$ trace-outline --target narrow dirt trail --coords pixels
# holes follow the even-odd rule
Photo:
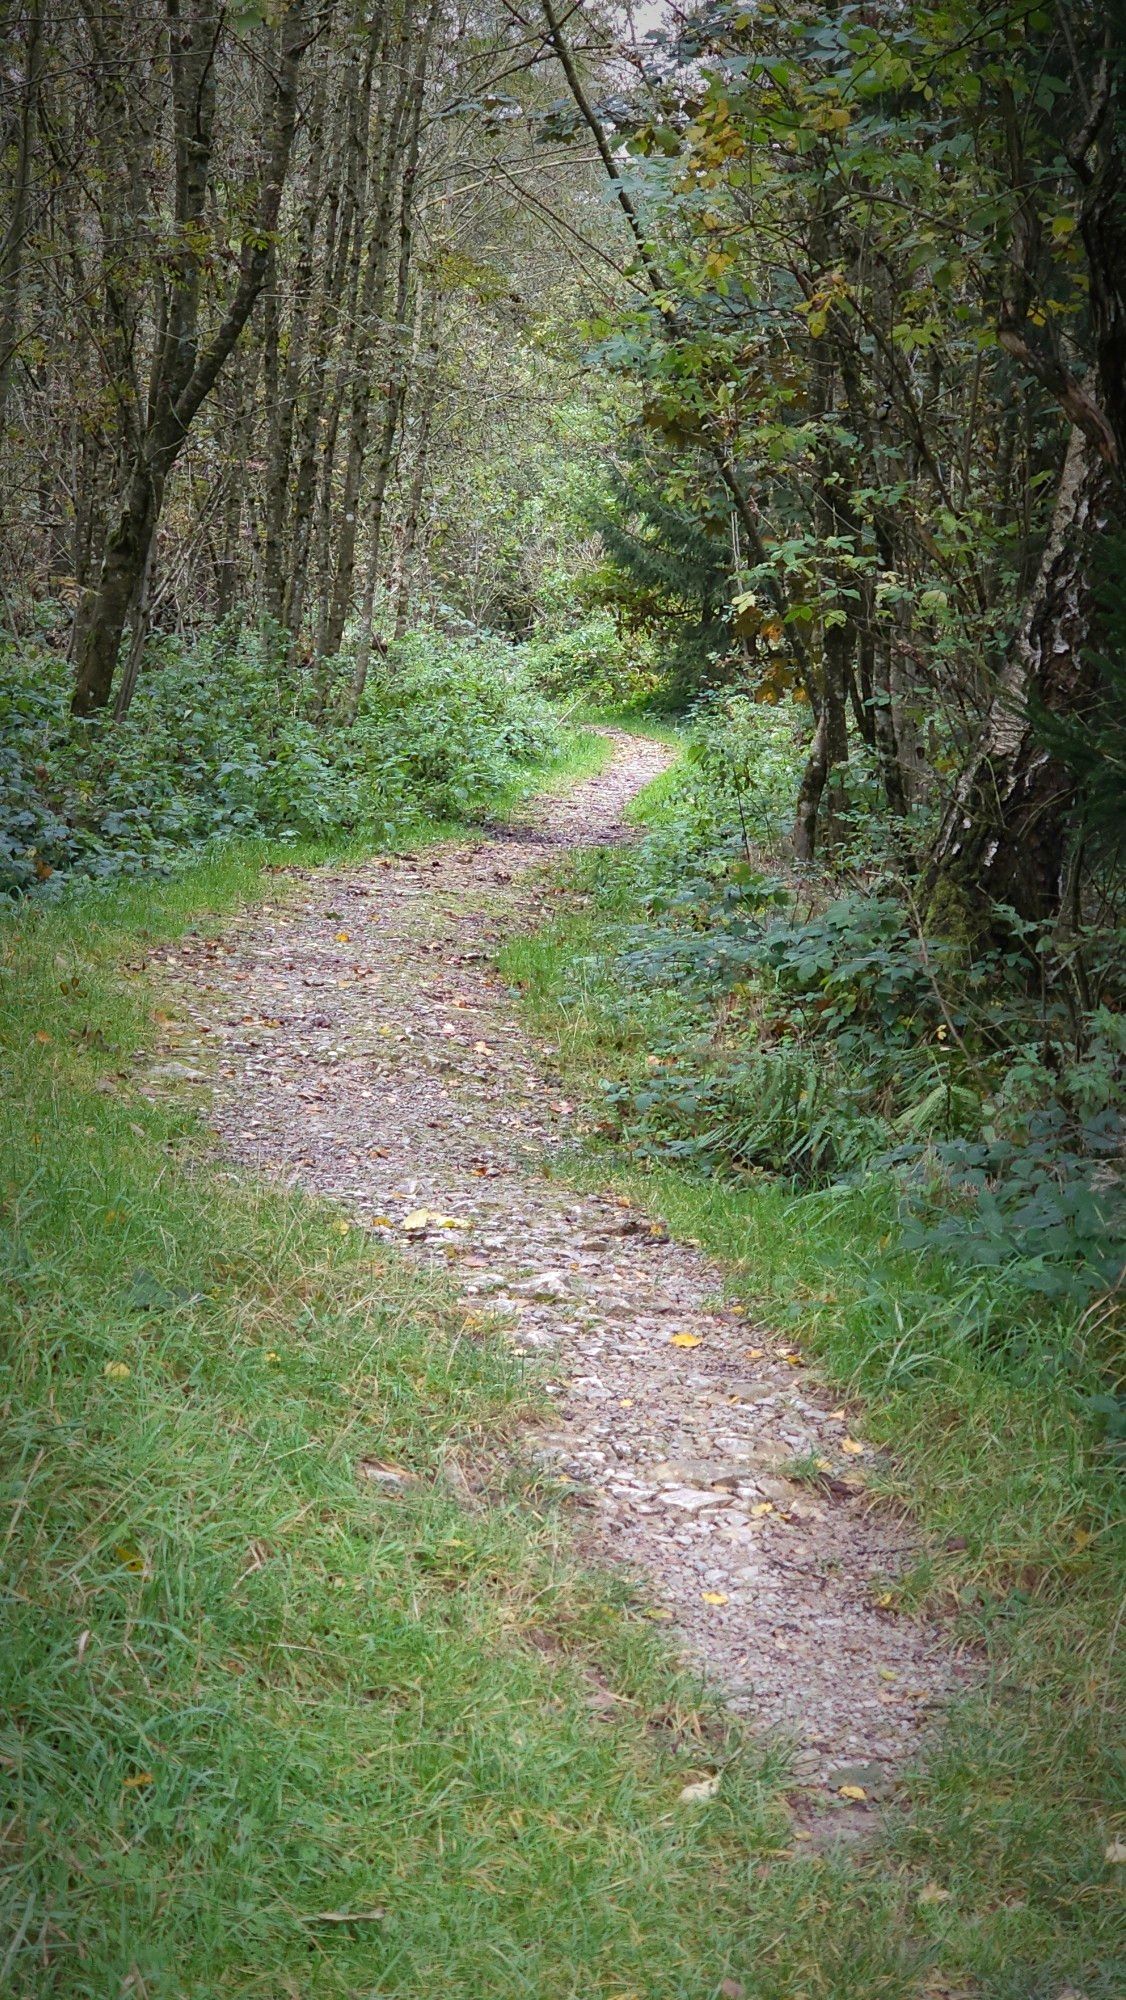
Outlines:
[[[848,1423],[779,1340],[720,1304],[721,1272],[708,1259],[611,1197],[579,1195],[543,1173],[544,1156],[571,1144],[573,1117],[547,1048],[533,1041],[492,965],[498,943],[541,918],[551,901],[542,866],[558,849],[625,839],[624,805],[668,760],[661,745],[616,734],[612,763],[565,795],[533,801],[517,824],[473,840],[340,870],[299,873],[296,894],[252,913],[226,941],[189,940],[176,970],[197,1025],[218,1053],[214,1122],[227,1152],[244,1167],[332,1198],[415,1257],[450,1269],[467,1309],[503,1314],[519,1349],[542,1352],[555,1402],[556,1428],[532,1441],[539,1458],[572,1480],[580,1543],[598,1558],[632,1564],[695,1658],[755,1727],[781,1728],[799,1738],[798,1778],[849,1817],[839,1788],[850,1783],[879,1798],[959,1672],[940,1636],[880,1608],[879,1600],[912,1551],[909,1530],[863,1494],[863,1459],[843,1451]],[[790,1482],[784,1464],[814,1452],[833,1467],[832,1493]]]

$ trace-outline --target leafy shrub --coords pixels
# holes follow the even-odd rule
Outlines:
[[[580,699],[585,706],[611,707],[641,703],[652,694],[658,683],[650,644],[636,634],[626,642],[609,612],[597,609],[576,625],[539,633],[521,647],[522,656],[535,683],[551,697]]]
[[[0,887],[7,893],[51,894],[70,876],[104,877],[169,867],[179,854],[212,839],[244,835],[315,838],[408,823],[419,816],[467,816],[485,811],[518,781],[521,770],[560,748],[560,725],[510,646],[417,636],[400,644],[370,683],[356,721],[346,719],[352,665],[345,657],[315,671],[289,671],[271,632],[230,633],[220,629],[185,649],[165,643],[147,669],[126,720],[74,724],[69,717],[70,670],[55,654],[0,650]]]
[[[1078,945],[1016,928],[1009,943],[969,961],[961,948],[921,935],[909,897],[886,876],[802,906],[791,889],[758,867],[746,832],[748,801],[769,796],[779,741],[776,715],[762,719],[762,783],[756,763],[758,712],[744,700],[727,698],[703,712],[680,796],[626,867],[645,918],[619,933],[616,978],[628,991],[667,998],[645,1073],[607,1091],[611,1129],[637,1153],[731,1173],[766,1170],[807,1188],[861,1180],[873,1170],[895,1176],[912,1243],[972,1269],[1004,1269],[1019,1289],[1042,1298],[1090,1296],[1118,1281],[1126,1239],[1121,1169],[1126,1018],[1109,1005],[1079,1006],[1079,987],[1113,989],[1113,939],[1087,949],[1082,982],[1069,961]]]

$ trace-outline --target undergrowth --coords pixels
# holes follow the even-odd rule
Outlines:
[[[65,661],[47,650],[0,646],[0,893],[51,897],[75,877],[100,879],[164,870],[210,841],[263,836],[285,842],[396,837],[425,820],[471,819],[501,808],[534,773],[569,753],[566,725],[537,689],[515,648],[495,639],[457,640],[420,632],[398,641],[370,673],[358,714],[350,718],[352,664],[348,656],[298,669],[288,663],[277,633],[229,626],[187,644],[153,641],[132,707],[124,720],[74,723],[67,712],[73,674]]]
[[[695,838],[683,774],[662,780],[639,810],[650,831],[638,849],[573,861],[568,902],[554,928],[508,946],[503,961],[589,1108],[587,1150],[561,1169],[583,1186],[611,1185],[723,1260],[731,1292],[805,1348],[843,1393],[861,1400],[869,1434],[890,1451],[886,1488],[922,1521],[926,1549],[897,1598],[902,1616],[936,1609],[981,1659],[981,1686],[950,1718],[888,1834],[891,1859],[930,1869],[941,1944],[928,1992],[1053,2000],[1065,1989],[1108,1999],[1123,1983],[1119,1839],[1124,1808],[1120,1614],[1126,1570],[1120,1512],[1121,1349],[1105,1203],[1114,1169],[1092,1176],[1081,1120],[1103,1133],[1118,1045],[1116,1019],[1099,1022],[1073,1062],[1095,1085],[1042,1064],[1030,1080],[1014,1053],[974,1047],[972,1105],[958,1103],[966,1070],[947,1071],[947,1035],[974,1035],[972,976],[963,983],[964,1014],[952,1016],[903,906],[856,886],[835,902],[829,883],[802,909],[715,803],[705,839]],[[1070,1124],[1062,1169],[1058,1134],[1041,1137],[1042,1184],[1023,1198],[965,1148],[991,1144],[980,1123],[1042,1110],[1045,1072]],[[1012,1160],[1037,1163],[1036,1137],[1008,1126]],[[942,1092],[912,1133],[903,1108],[926,1103],[929,1064]]]

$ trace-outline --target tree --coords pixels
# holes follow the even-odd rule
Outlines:
[[[185,13],[177,0],[166,0],[168,66],[174,148],[173,241],[155,268],[156,313],[151,366],[143,407],[137,409],[123,505],[105,550],[95,597],[83,634],[72,703],[76,716],[94,715],[109,702],[123,630],[131,609],[139,606],[167,481],[196,419],[242,334],[265,280],[278,218],[295,122],[297,69],[309,33],[301,0],[285,7],[271,41],[261,140],[253,149],[241,193],[250,217],[242,235],[235,286],[209,335],[200,330],[205,278],[213,252],[209,207],[216,194],[214,178],[217,104],[217,50],[226,30],[224,9],[213,0],[196,0]],[[116,70],[109,70],[104,86],[116,88]]]

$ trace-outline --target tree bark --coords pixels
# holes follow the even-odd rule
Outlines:
[[[960,909],[1006,904],[1027,920],[1046,920],[1059,911],[1066,873],[1069,816],[1075,793],[1074,777],[1040,741],[1034,723],[1037,708],[1055,715],[1080,715],[1093,692],[1096,672],[1087,645],[1093,603],[1087,571],[1093,538],[1102,522],[1111,480],[1097,442],[1084,429],[1072,428],[1047,545],[978,740],[960,777],[935,842],[923,885],[937,922]]]
[[[23,247],[28,225],[28,212],[32,178],[33,144],[40,81],[43,67],[43,48],[40,0],[33,0],[28,12],[23,84],[16,142],[15,177],[8,226],[0,243],[0,428],[2,432],[13,363],[19,342]]]
[[[211,392],[249,318],[267,272],[295,123],[297,70],[304,43],[301,5],[287,10],[271,86],[272,105],[262,157],[263,173],[255,221],[244,240],[239,279],[221,322],[202,352],[196,347],[203,271],[193,241],[208,199],[214,107],[214,48],[221,24],[221,8],[209,0],[184,24],[178,0],[166,0],[173,89],[176,167],[176,215],[180,244],[154,369],[145,428],[135,450],[124,507],[106,548],[98,589],[79,655],[71,712],[83,718],[98,713],[109,702],[126,616],[140,587],[167,480],[198,411]]]

